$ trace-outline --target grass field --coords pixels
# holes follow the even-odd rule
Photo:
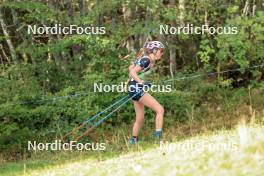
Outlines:
[[[114,154],[109,151],[94,153],[90,154],[77,152],[71,154],[70,158],[75,159],[67,159],[68,155],[62,153],[55,155],[60,158],[56,163],[56,157],[50,157],[53,161],[47,157],[45,160],[36,158],[29,160],[25,162],[21,161],[18,163],[8,163],[1,166],[0,175],[24,175],[35,176],[39,175],[54,176],[60,176],[70,175],[74,176],[107,175],[171,175],[197,176],[214,175],[225,175],[246,176],[250,175],[257,176],[264,176],[264,124],[252,125],[247,125],[241,124],[230,130],[226,130],[210,131],[194,136],[180,140],[171,142],[167,141],[150,145],[145,141],[140,142],[137,146],[127,148],[127,152],[120,154]]]

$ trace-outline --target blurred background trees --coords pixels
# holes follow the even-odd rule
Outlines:
[[[219,72],[230,69],[245,68],[235,72],[229,72],[208,78],[211,83],[208,87],[200,80],[195,84],[196,88],[186,87],[186,85],[194,85],[193,82],[178,83],[173,87],[186,92],[205,88],[204,95],[198,90],[196,96],[183,96],[186,102],[179,102],[181,99],[177,93],[173,93],[168,97],[164,95],[158,95],[165,103],[168,98],[171,102],[166,109],[180,121],[184,121],[187,107],[197,106],[210,91],[218,87],[241,88],[249,85],[259,87],[263,86],[263,67],[250,70],[246,68],[264,63],[264,2],[260,0],[223,0],[219,1],[201,0],[192,1],[180,0],[147,1],[137,0],[126,1],[122,0],[81,0],[39,1],[1,0],[0,5],[0,58],[1,62],[0,103],[0,146],[4,151],[19,150],[23,148],[27,139],[49,139],[55,136],[59,136],[69,130],[88,116],[94,114],[120,96],[118,93],[103,93],[99,94],[91,93],[87,96],[78,96],[79,92],[90,92],[94,82],[101,82],[105,84],[119,84],[128,78],[127,67],[134,58],[136,52],[142,47],[146,40],[160,40],[166,44],[166,53],[158,68],[153,71],[153,81],[170,79],[180,76],[198,73]],[[56,24],[86,26],[105,27],[106,33],[102,35],[38,35],[28,34],[27,25],[52,26]],[[201,26],[205,24],[216,27],[238,26],[238,35],[212,35],[208,33],[201,35],[194,34],[190,35],[159,35],[159,25],[182,26],[188,25]],[[130,122],[134,117],[130,114],[134,112],[132,107],[127,107],[119,115],[121,119],[109,123],[109,128],[118,123]],[[56,99],[61,96],[66,98]]]

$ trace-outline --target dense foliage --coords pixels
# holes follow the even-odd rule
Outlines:
[[[35,1],[2,0],[0,10],[1,29],[0,44],[1,73],[0,92],[0,144],[1,152],[7,152],[23,151],[28,140],[51,140],[64,134],[88,117],[96,113],[119,98],[125,95],[124,93],[96,93],[92,92],[94,82],[106,84],[118,84],[127,80],[128,76],[127,70],[129,63],[134,59],[136,51],[140,49],[147,39],[162,40],[167,46],[165,57],[149,77],[153,82],[191,75],[215,72],[218,73],[209,77],[180,81],[170,81],[174,88],[170,94],[154,94],[165,105],[166,113],[171,116],[172,120],[183,122],[188,118],[188,113],[192,107],[198,109],[204,101],[222,101],[227,95],[223,90],[231,90],[248,86],[263,87],[264,71],[263,67],[253,67],[264,63],[264,5],[262,1],[244,0],[229,0],[213,1],[205,0],[189,1],[181,0],[147,1],[137,0],[125,1],[121,0]],[[210,26],[234,26],[238,28],[238,33],[234,35],[216,34],[198,34],[160,35],[160,25],[183,26],[188,24],[199,26],[206,24]],[[86,26],[105,27],[106,34],[75,35],[51,34],[28,34],[28,25],[47,26],[52,26],[56,24]],[[130,104],[117,113],[114,118],[108,121],[102,128],[110,129],[123,123],[131,123],[133,119],[133,108]],[[221,71],[237,69],[236,71],[224,72]]]

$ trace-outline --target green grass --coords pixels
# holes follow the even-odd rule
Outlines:
[[[148,144],[148,141],[140,142],[136,147],[128,148],[119,154],[112,151],[83,153],[78,152],[74,152],[70,154],[62,152],[55,155],[51,154],[43,153],[46,157],[38,157],[42,159],[35,158],[25,161],[21,161],[17,163],[8,163],[1,166],[0,175],[25,175],[29,176],[44,175],[64,176],[67,175],[103,175],[170,175],[185,176],[228,175],[245,176],[249,175],[260,176],[264,175],[264,125],[252,125],[250,126],[240,125],[231,130],[227,130],[209,131],[195,136],[172,142],[164,141],[162,147],[158,144]]]

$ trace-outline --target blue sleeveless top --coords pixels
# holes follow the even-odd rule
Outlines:
[[[146,56],[141,57],[143,58],[137,59],[134,63],[135,65],[139,65],[142,69],[139,74],[138,76],[142,79],[144,79],[144,73],[148,71],[150,68],[151,64],[150,59]],[[132,77],[131,82],[133,79]]]

